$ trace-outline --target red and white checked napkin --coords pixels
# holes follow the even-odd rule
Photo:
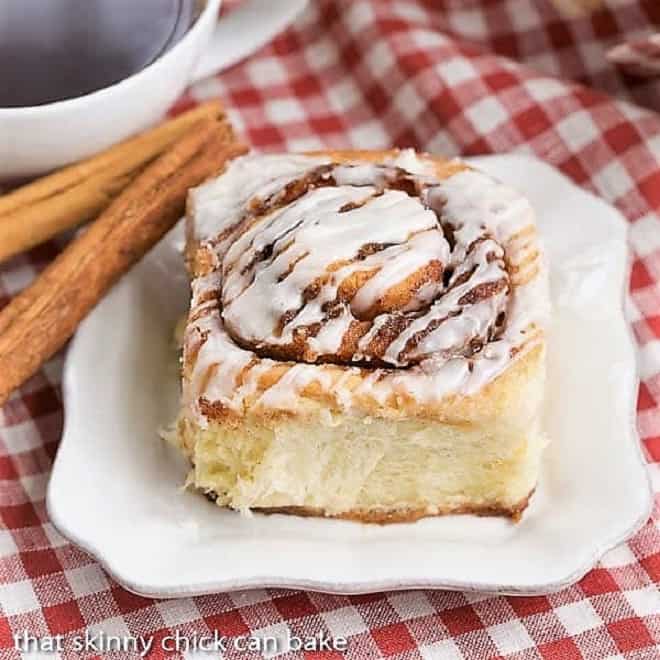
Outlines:
[[[151,658],[181,657],[158,650],[158,640],[176,630],[187,635],[219,630],[221,634],[303,635],[321,632],[348,637],[347,658],[493,658],[565,660],[576,658],[658,658],[660,649],[660,230],[660,80],[629,77],[607,59],[607,52],[619,44],[650,36],[660,26],[660,1],[605,0],[595,13],[568,18],[546,0],[315,0],[290,30],[248,60],[194,87],[178,105],[178,110],[208,97],[222,96],[236,125],[256,147],[269,150],[356,147],[410,146],[451,155],[514,151],[535,154],[619,208],[630,221],[630,244],[634,260],[629,306],[640,357],[639,427],[656,493],[655,516],[630,542],[612,550],[580,583],[550,596],[514,598],[452,592],[424,591],[345,597],[269,589],[160,602],[131,595],[107,577],[99,565],[56,533],[45,512],[44,495],[62,424],[59,384],[62,355],[54,359],[2,409],[0,427],[0,657],[14,657],[12,635],[27,630],[37,636],[62,633],[69,639],[87,629],[113,634],[156,635]],[[20,290],[58,250],[52,242],[6,264],[0,270],[0,306]],[[287,658],[340,658],[340,654],[288,653]],[[69,650],[49,657],[78,657]],[[225,657],[255,657],[231,651]]]

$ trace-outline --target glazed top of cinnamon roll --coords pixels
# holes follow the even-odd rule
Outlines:
[[[194,262],[193,297],[184,348],[184,360],[189,372],[189,395],[204,413],[251,408],[295,409],[304,395],[333,401],[338,407],[392,405],[407,399],[429,403],[451,393],[471,395],[541,340],[546,295],[532,208],[521,194],[460,162],[432,159],[407,151],[347,158],[345,154],[295,155],[248,155],[233,161],[222,176],[192,191],[189,204],[189,238],[198,246]]]

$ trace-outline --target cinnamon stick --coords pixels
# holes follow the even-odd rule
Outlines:
[[[224,115],[219,102],[209,102],[162,124],[155,128],[112,147],[88,159],[47,176],[0,197],[0,261],[32,247],[67,229],[74,227],[98,215],[147,163],[152,161],[200,120],[209,119],[221,120]],[[228,122],[225,130],[231,131]]]
[[[0,313],[0,404],[66,342],[82,320],[107,290],[167,232],[184,213],[187,191],[219,170],[228,159],[245,151],[244,147],[229,139],[226,127],[209,118],[196,124],[163,155],[141,173],[80,236],[73,241],[45,270],[34,282],[11,301]]]

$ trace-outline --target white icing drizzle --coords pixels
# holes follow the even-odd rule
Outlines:
[[[222,176],[192,191],[189,206],[195,237],[213,253],[218,268],[209,275],[194,280],[190,319],[186,331],[184,351],[198,350],[184,397],[204,417],[198,403],[202,400],[240,411],[247,400],[258,394],[256,406],[276,410],[297,410],[303,390],[312,384],[334,397],[338,406],[350,409],[361,396],[383,405],[400,395],[430,404],[449,393],[473,394],[503,371],[516,357],[533,345],[546,314],[545,278],[535,242],[526,235],[533,226],[533,212],[528,202],[515,191],[475,170],[463,170],[441,181],[432,176],[429,164],[410,150],[387,162],[333,165],[329,158],[298,155],[250,155],[234,160]],[[524,264],[532,279],[525,285],[516,284],[507,269],[506,263]],[[309,178],[314,182],[282,207],[277,200],[296,182]],[[262,391],[259,380],[277,367],[280,376]],[[287,362],[277,351],[299,351],[298,362]],[[349,336],[354,344],[349,354],[338,357]],[[405,285],[412,279],[421,283],[416,291]],[[319,360],[336,362],[332,365],[304,363]],[[358,386],[347,387],[359,375]],[[370,360],[377,368],[364,368]]]
[[[329,158],[290,154],[270,154],[261,156],[249,155],[233,160],[226,174],[205,183],[191,191],[189,198],[189,215],[194,218],[194,234],[197,241],[211,238],[236,220],[249,200],[256,197],[262,199],[268,198],[274,192],[279,190],[288,182],[301,176],[312,167],[331,162]]]
[[[388,289],[417,271],[431,260],[449,261],[449,247],[438,228],[435,214],[401,191],[388,191],[349,213],[340,213],[339,209],[351,202],[359,202],[376,191],[371,187],[340,186],[335,188],[320,188],[313,190],[245,233],[231,247],[223,260],[226,276],[223,285],[223,319],[232,335],[251,345],[290,344],[299,328],[322,322],[324,326],[321,332],[310,340],[316,355],[330,356],[339,350],[344,335],[354,318],[366,313]],[[360,288],[348,306],[340,308],[340,316],[326,319],[326,306],[337,299],[340,284],[357,273],[374,270],[378,272]],[[327,275],[330,263],[351,262],[335,271],[314,298],[305,303],[304,292],[312,282]],[[274,252],[294,240],[293,246],[269,263],[250,268],[257,254],[269,245]],[[352,261],[363,246],[378,242],[393,246],[358,261]],[[299,310],[293,320],[285,325],[278,337],[277,329],[282,315],[290,310]]]

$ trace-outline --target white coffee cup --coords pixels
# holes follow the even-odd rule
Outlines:
[[[188,84],[232,64],[267,42],[290,22],[306,6],[307,0],[247,0],[218,22],[218,14],[222,0],[207,0],[198,19],[178,42],[147,67],[115,84],[84,96],[39,106],[15,108],[0,108],[0,180],[10,180],[39,175],[93,154],[155,123],[180,95]]]

